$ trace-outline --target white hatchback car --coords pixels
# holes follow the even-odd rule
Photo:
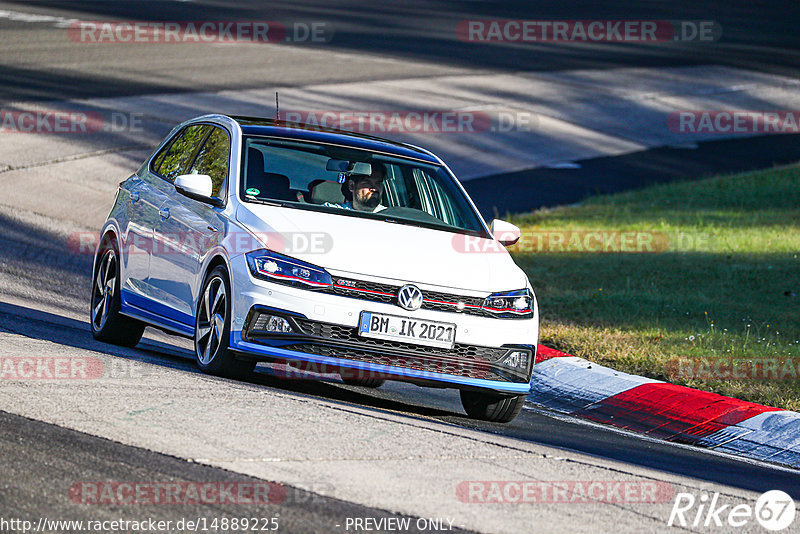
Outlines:
[[[425,149],[364,135],[263,119],[206,115],[180,124],[130,178],[123,181],[102,232],[94,263],[91,317],[92,334],[99,340],[131,346],[138,343],[146,325],[194,339],[197,364],[205,372],[230,375],[251,371],[259,360],[282,363],[274,368],[339,373],[346,383],[378,388],[387,378],[433,387],[458,388],[468,416],[506,423],[517,415],[530,388],[538,334],[538,307],[527,276],[515,264],[504,247],[519,240],[519,229],[498,219],[487,225],[453,174],[440,159]]]

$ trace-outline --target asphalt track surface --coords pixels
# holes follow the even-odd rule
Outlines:
[[[260,386],[265,395],[277,391],[329,400],[339,403],[370,407],[378,414],[384,410],[415,418],[423,418],[493,434],[506,436],[627,463],[759,492],[780,489],[800,499],[800,474],[792,470],[774,468],[695,448],[671,444],[656,440],[643,440],[639,435],[597,425],[587,426],[586,422],[537,410],[535,406],[528,406],[512,423],[504,425],[472,420],[465,416],[459,406],[446,397],[426,389],[402,384],[391,384],[376,390],[348,386],[335,380],[288,380],[270,375],[262,366],[256,372],[240,381]],[[0,304],[0,330],[15,331],[14,325],[26,322],[33,325],[25,335],[77,348],[107,352],[118,356],[195,374],[199,373],[190,350],[173,347],[160,341],[145,340],[135,350],[106,345],[87,338],[88,324],[62,318],[15,305]],[[35,434],[37,426],[31,422],[26,433]],[[81,478],[72,474],[73,481]],[[213,477],[199,480],[217,480]],[[133,448],[121,446],[125,451]],[[114,447],[107,441],[107,448]],[[141,462],[143,468],[148,462]]]
[[[142,1],[89,2],[23,0],[0,2],[0,9],[34,12],[82,20],[129,21],[270,20],[284,22],[325,22],[333,32],[329,42],[287,45],[285,55],[265,57],[256,47],[248,51],[169,44],[130,45],[126,44],[87,45],[66,42],[63,31],[46,24],[32,24],[0,19],[2,52],[0,58],[0,100],[56,99],[282,85],[289,86],[314,82],[386,79],[479,69],[498,72],[534,70],[601,69],[636,66],[666,66],[716,64],[797,76],[800,59],[800,40],[796,39],[800,8],[793,0],[732,4],[723,0],[706,2],[596,1],[434,2],[413,1],[328,3],[300,2],[258,2],[205,0],[186,2]],[[507,43],[496,45],[460,41],[455,30],[460,21],[480,18],[543,20],[635,19],[650,20],[713,20],[722,27],[722,38],[715,42],[659,43],[655,44]],[[334,51],[346,54],[333,61],[321,51]]]
[[[73,504],[65,499],[41,499],[45,495],[68,495],[77,481],[132,481],[147,480],[162,483],[189,481],[212,481],[220,486],[248,488],[264,483],[260,480],[124,445],[75,431],[9,414],[0,411],[0,457],[4,458],[2,473],[4,480],[16,482],[6,485],[0,499],[0,507],[5,514],[34,521],[41,517],[68,520],[112,521],[127,518],[132,521],[148,518],[156,522],[172,521],[175,526],[181,519],[199,522],[204,517],[207,525],[215,518],[254,517],[259,527],[275,518],[280,532],[300,533],[342,531],[348,517],[399,518],[404,516],[327,497],[298,488],[269,485],[268,502],[244,505],[237,503],[192,503],[158,507],[148,503],[137,503],[125,506],[124,510],[89,504],[84,506],[85,514],[75,514]],[[414,527],[417,518],[409,518],[411,527],[407,532],[421,532]],[[91,489],[85,495],[100,495]],[[454,527],[453,532],[467,532]]]
[[[63,44],[63,31],[48,24],[31,24],[0,17],[0,102],[130,95],[395,78],[478,71],[510,71],[720,64],[798,77],[800,42],[796,36],[800,7],[792,1],[732,6],[727,2],[668,4],[649,2],[505,2],[501,3],[443,2],[350,3],[344,4],[217,2],[78,2],[34,1],[0,2],[0,10],[17,10],[85,20],[232,20],[325,21],[336,31],[331,43],[288,46],[284,55],[266,58],[257,50],[151,45],[147,48],[119,45],[95,47]],[[377,419],[386,413],[451,429],[479,432],[488,439],[500,436],[611,463],[758,492],[778,488],[800,499],[800,477],[796,472],[666,443],[538,411],[531,405],[509,426],[467,420],[449,392],[392,384],[375,391],[349,387],[335,381],[278,380],[260,369],[243,383],[267,395],[276,393],[361,408]],[[166,518],[240,514],[241,508],[186,506],[159,509],[76,507],[65,501],[66,490],[77,480],[193,480],[248,481],[256,480],[224,469],[199,464],[0,411],[0,478],[0,513],[4,516],[57,516],[68,518],[138,517],[144,514]],[[0,333],[53,343],[68,351],[91,351],[176,371],[188,378],[199,374],[184,344],[161,335],[150,335],[136,350],[114,347],[93,341],[84,317],[91,258],[65,254],[62,238],[4,212],[0,214],[0,294]],[[676,175],[691,179],[705,174],[797,159],[796,137],[784,136],[777,143],[767,138],[704,144],[697,150],[666,148],[623,157],[583,161],[581,169],[527,171],[501,177],[518,186],[533,183],[542,190],[542,205],[577,202],[590,193],[639,186],[642,168],[656,181]],[[669,43],[661,45],[487,45],[460,42],[454,32],[458,21],[474,18],[576,19],[620,18],[714,20],[722,26],[724,39],[717,43]],[[282,531],[340,531],[343,517],[397,517],[396,512],[347,502],[306,489],[288,487],[289,499],[279,507],[247,508],[247,513],[282,514]],[[514,210],[515,205],[502,205],[490,196],[491,179],[470,182],[484,212]],[[573,188],[549,186],[554,176],[572,172]],[[340,54],[337,61],[330,61],[331,50]]]
[[[799,77],[800,42],[795,33],[800,20],[800,4],[791,0],[730,6],[728,2],[567,2],[408,2],[324,4],[309,2],[221,2],[204,0],[187,2],[86,2],[33,0],[0,2],[0,102],[76,99],[193,91],[300,86],[307,84],[399,79],[481,72],[555,71],[573,69],[603,70],[624,67],[660,67],[714,64]],[[580,160],[581,169],[535,169],[499,174],[465,184],[485,216],[577,202],[592,194],[618,191],[676,179],[693,179],[721,172],[743,171],[796,161],[800,152],[797,134],[693,143],[691,148],[657,148],[628,155]],[[286,44],[280,53],[265,54],[258,47],[194,46],[187,44],[89,44],[70,41],[55,19],[94,21],[227,21],[269,20],[287,24],[325,23],[327,42]],[[580,20],[712,20],[723,29],[720,39],[712,42],[616,43],[471,43],[460,40],[456,31],[459,22],[474,19]],[[46,14],[54,21],[29,22],[2,15],[2,11]]]
[[[70,486],[83,480],[148,481],[253,481],[250,477],[164,455],[2,412],[0,416],[0,477],[5,481],[0,506],[5,516],[96,520],[108,517],[139,520],[144,516],[176,521],[182,518],[250,516],[279,513],[287,532],[338,532],[348,517],[401,517],[396,513],[385,509],[355,505],[310,489],[285,485],[285,492],[293,498],[274,506],[233,505],[111,506],[74,505],[66,497]],[[780,489],[800,499],[800,474],[794,471],[746,461],[690,447],[649,440],[633,434],[572,419],[527,406],[515,421],[505,426],[466,419],[451,390],[431,390],[392,382],[375,391],[347,386],[329,377],[324,381],[278,379],[262,366],[241,382],[267,396],[280,394],[366,410],[377,421],[389,413],[413,421],[428,421],[456,433],[460,429],[482,433],[490,440],[500,436],[549,448],[554,455],[572,453],[636,469],[653,470],[667,477],[675,476],[757,492]],[[123,362],[135,362],[181,373],[187,377],[201,375],[184,340],[152,333],[133,349],[112,346],[92,340],[87,323],[80,314],[89,280],[90,257],[64,254],[58,240],[42,231],[37,235],[6,217],[0,247],[4,252],[0,270],[7,299],[17,303],[0,303],[0,334],[25,336],[34,348],[39,343],[50,343],[58,350],[81,354],[103,353]],[[39,303],[25,295],[48,279],[62,282],[38,294]],[[51,309],[57,304],[64,312],[42,311],[39,306]]]

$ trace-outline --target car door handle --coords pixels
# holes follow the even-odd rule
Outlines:
[[[170,215],[170,213],[169,208],[160,208],[159,210],[159,214],[162,219],[169,219]]]
[[[132,204],[138,202],[140,199],[140,194],[137,192],[129,192],[129,194],[130,200]]]

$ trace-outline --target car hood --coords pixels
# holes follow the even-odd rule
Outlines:
[[[526,276],[516,265],[503,247],[491,239],[477,238],[449,232],[377,220],[283,207],[254,204],[244,204],[237,207],[236,218],[249,231],[255,233],[267,248],[325,268],[333,273],[369,276],[470,291],[491,292],[520,289],[528,285]],[[479,253],[474,250],[489,251]]]

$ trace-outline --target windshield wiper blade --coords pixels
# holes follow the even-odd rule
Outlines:
[[[255,199],[249,199],[245,202],[251,202],[264,205],[276,206],[285,207],[295,207],[291,203],[284,201],[275,200]]]

